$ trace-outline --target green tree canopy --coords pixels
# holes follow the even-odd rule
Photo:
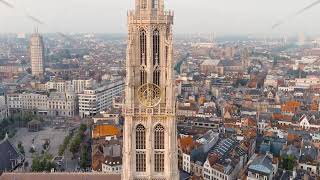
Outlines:
[[[38,155],[32,160],[32,164],[31,168],[33,172],[50,172],[52,168],[55,168],[55,164],[51,161],[52,159],[52,155],[48,154],[44,154],[42,155]]]

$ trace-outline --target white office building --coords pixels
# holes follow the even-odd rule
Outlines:
[[[112,107],[113,98],[122,94],[124,90],[124,81],[120,80],[121,81],[111,82],[105,82],[96,86],[92,88],[87,89],[81,94],[79,94],[79,113],[81,117],[91,117],[95,115],[101,111],[105,110],[108,108]]]
[[[94,86],[95,82],[93,79],[80,79],[78,80],[66,81],[60,80],[56,80],[50,81],[46,83],[46,90],[55,90],[58,92],[73,92],[77,94],[83,93],[85,89],[88,89]]]

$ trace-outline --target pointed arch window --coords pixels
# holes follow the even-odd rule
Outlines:
[[[155,71],[154,69],[153,76],[153,83],[159,86],[160,84],[160,69],[159,71],[158,66]]]
[[[140,124],[140,126],[139,124],[136,128],[136,148],[137,150],[141,149],[145,149],[146,147],[146,130],[144,126]]]
[[[158,124],[155,128],[154,133],[155,147],[156,151],[157,149],[159,150],[164,149],[164,127],[160,124]]]
[[[136,128],[136,171],[139,172],[145,172],[146,170],[146,151],[145,153],[146,145],[146,130],[144,126],[140,124]]]
[[[147,81],[147,73],[144,67],[140,70],[140,85],[142,85],[146,83]]]
[[[158,29],[157,29],[153,31],[153,65],[159,65],[160,63],[160,34]]]
[[[155,147],[154,161],[155,165],[154,163],[155,172],[164,172],[164,142],[165,144],[164,135],[164,131],[165,131],[164,127],[160,124],[159,124],[155,127],[154,132],[154,149]]]
[[[152,0],[152,7],[153,9],[157,9],[159,5],[159,0]]]
[[[165,64],[167,67],[168,63],[168,52],[169,50],[167,45],[165,48]]]
[[[141,0],[141,9],[146,9],[147,6],[146,1],[147,0]]]
[[[140,65],[147,65],[147,58],[146,54],[147,50],[146,41],[146,32],[145,30],[141,30],[140,33]]]

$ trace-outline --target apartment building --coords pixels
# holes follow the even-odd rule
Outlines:
[[[83,93],[85,89],[88,89],[94,86],[95,84],[95,80],[91,79],[87,79],[89,80],[72,80],[72,86],[73,90],[76,94]]]
[[[90,88],[94,86],[95,82],[93,79],[83,79],[81,80],[74,80],[70,81],[58,80],[50,81],[46,83],[46,90],[55,90],[58,92],[69,92],[71,91],[77,94],[82,93],[83,93],[84,90]]]
[[[76,114],[77,110],[76,106],[77,102],[76,94],[72,92],[70,93],[54,92],[49,94],[44,92],[40,92],[36,93],[22,93],[8,94],[7,97],[8,110],[28,110],[34,113],[42,115],[55,116],[72,117]]]
[[[55,116],[72,117],[76,114],[77,108],[76,98],[77,98],[75,93],[51,93],[49,97],[48,96],[47,108],[47,112],[49,116]]]
[[[114,97],[122,95],[125,86],[124,81],[119,81],[113,82],[107,81],[91,88],[87,89],[81,94],[79,94],[79,113],[81,117],[91,117],[104,110],[111,107],[112,105],[113,99]]]
[[[58,80],[53,80],[55,81],[50,81],[46,83],[46,90],[56,90],[58,92],[64,92],[71,91],[72,89],[72,85],[70,81]]]

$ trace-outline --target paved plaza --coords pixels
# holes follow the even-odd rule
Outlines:
[[[32,161],[32,155],[29,151],[31,147],[35,147],[34,148],[37,153],[41,153],[43,149],[43,145],[47,139],[48,140],[50,141],[50,145],[48,151],[48,153],[53,155],[57,155],[59,150],[59,146],[63,143],[64,139],[68,134],[68,130],[66,129],[57,129],[49,127],[44,127],[41,131],[37,132],[28,132],[28,128],[23,128],[17,129],[17,131],[16,135],[12,140],[16,147],[20,141],[25,149],[26,161],[28,161],[30,165]]]

